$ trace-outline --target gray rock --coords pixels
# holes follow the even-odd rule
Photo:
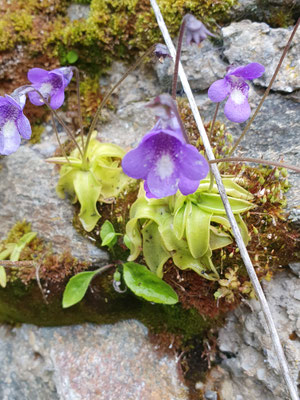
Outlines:
[[[281,374],[278,363],[260,306],[257,300],[249,301],[249,307],[243,306],[233,312],[228,319],[225,327],[221,329],[218,340],[221,351],[230,355],[223,361],[222,366],[230,375],[224,375],[220,382],[219,391],[223,399],[237,399],[239,395],[241,399],[254,400],[258,398],[266,400],[280,400],[289,399]],[[299,287],[299,279],[284,270],[269,282],[264,283],[264,290],[289,364],[290,372],[295,382],[297,382],[300,365],[300,341],[294,338],[295,333],[300,338],[300,324],[299,317],[300,301],[293,296]]]
[[[226,70],[227,64],[221,60],[218,49],[214,47],[212,43],[207,39],[198,46],[195,44],[188,46],[184,43],[182,49],[181,60],[192,89],[198,91],[205,90],[216,80],[224,77]],[[166,58],[163,63],[156,62],[155,68],[162,91],[169,92],[172,84],[173,70],[173,62],[170,58]],[[179,81],[177,89],[179,90],[181,86]]]
[[[295,262],[297,263],[293,263],[289,264],[289,266],[293,273],[300,278],[300,262]]]
[[[81,19],[87,19],[89,15],[90,11],[90,7],[89,5],[79,4],[72,4],[68,7],[67,11],[67,14],[71,21],[73,21]]]
[[[3,239],[17,221],[25,219],[32,224],[32,230],[37,232],[39,236],[52,243],[54,251],[60,253],[70,250],[72,255],[82,260],[94,262],[105,262],[108,258],[107,254],[93,245],[88,239],[82,237],[75,229],[72,224],[74,210],[72,204],[67,200],[60,200],[56,194],[55,189],[58,179],[58,173],[54,171],[54,166],[45,162],[45,159],[53,154],[57,146],[52,134],[42,138],[42,143],[34,146],[27,145],[22,147],[15,153],[0,160],[2,167],[0,172],[1,176],[0,206],[0,237]]]
[[[281,20],[283,24],[290,21],[292,17],[296,20],[298,18],[300,11],[300,0],[240,0],[235,4],[233,5],[229,11],[230,20],[236,21],[244,19],[251,19],[252,21],[265,22],[272,22],[276,24],[276,19]],[[286,16],[288,18],[285,20]]]
[[[143,68],[139,68],[130,74],[115,91],[112,98],[116,104],[116,112],[107,112],[108,122],[103,124],[99,123],[98,126],[99,136],[102,141],[108,141],[126,147],[135,147],[146,132],[152,129],[155,123],[155,118],[153,113],[150,109],[145,107],[148,101],[163,92],[158,83],[157,78],[153,70]],[[107,75],[101,79],[100,84],[111,87],[120,79],[127,69],[123,63],[114,63],[111,69]]]
[[[229,26],[222,29],[222,33],[224,40],[224,54],[227,58],[230,64],[244,65],[253,62],[258,62],[264,65],[266,70],[262,77],[254,81],[255,84],[266,87],[269,83],[291,33],[291,29],[282,29],[284,28],[273,29],[264,23],[253,23],[248,20],[230,24]],[[289,93],[300,88],[300,31],[298,30],[293,40],[292,44],[274,83],[271,90],[287,92]]]
[[[0,396],[2,400],[116,400],[141,400],[188,400],[188,390],[181,382],[178,377],[176,358],[160,354],[149,341],[146,328],[137,321],[130,320],[111,325],[98,326],[90,324],[78,326],[55,328],[41,328],[30,325],[25,325],[11,329],[4,326],[0,326],[0,352],[2,364],[0,380]]]

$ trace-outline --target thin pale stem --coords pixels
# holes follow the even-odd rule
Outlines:
[[[220,103],[217,103],[216,106],[212,122],[211,126],[210,131],[208,134],[208,139],[211,144],[211,140],[214,129],[216,119]],[[209,176],[210,178],[210,184],[208,190],[210,192],[212,191],[214,183],[214,176],[211,167],[210,168]]]
[[[185,18],[183,18],[180,29],[179,34],[178,42],[177,46],[175,63],[174,70],[172,88],[172,97],[175,101],[176,99],[177,86],[178,76],[178,70],[181,53],[182,44],[183,40],[184,33],[186,22]]]
[[[78,109],[78,113],[80,130],[82,145],[82,149],[84,149],[84,131],[82,115],[80,97],[80,76],[79,71],[77,67],[73,66],[72,68],[75,72],[76,78],[76,86],[77,100],[78,106],[77,104]]]
[[[254,289],[260,302],[270,333],[271,339],[273,343],[284,378],[292,400],[299,400],[293,381],[290,375],[287,363],[273,319],[271,312],[263,291],[261,287],[250,258],[244,243],[239,229],[231,208],[229,202],[217,165],[213,164],[211,166],[225,210],[231,225],[232,230]],[[214,160],[214,155],[211,147],[195,100],[193,95],[185,73],[180,62],[179,67],[179,75],[184,90],[190,103],[191,108],[205,148],[207,156],[209,160]],[[156,0],[150,0],[153,9],[158,23],[168,48],[171,55],[174,61],[176,56],[176,51],[158,6]]]
[[[63,154],[63,155],[66,159],[69,165],[70,163],[70,161],[60,140],[59,136],[55,122],[53,114],[51,112],[51,119],[54,131],[60,148]]]
[[[122,77],[111,89],[107,91],[98,108],[95,115],[88,133],[86,142],[84,150],[84,159],[85,159],[88,146],[91,136],[96,126],[96,124],[103,108],[107,102],[109,98],[116,88],[126,79],[128,75],[138,67],[146,57],[148,57],[154,50],[156,45],[152,45],[134,64],[130,67]]]
[[[267,165],[289,169],[296,172],[296,173],[300,173],[300,167],[290,165],[290,164],[266,160],[258,158],[238,157],[229,157],[227,158],[222,158],[208,161],[210,165],[211,164],[226,162],[245,162],[258,163],[263,165]]]
[[[216,106],[215,111],[212,122],[210,130],[208,136],[209,141],[211,142],[212,135],[214,130],[214,126],[215,124],[218,111],[220,103],[217,103]]]
[[[0,263],[4,268],[9,268],[26,267],[35,267],[35,265],[34,261],[15,261],[5,260],[1,260]]]
[[[28,85],[28,87],[32,89],[32,91],[34,91],[39,94],[39,95],[45,104],[48,108],[54,115],[58,121],[63,127],[65,131],[69,136],[74,143],[75,145],[78,149],[82,157],[83,155],[81,150],[76,140],[76,139],[72,133],[61,118],[59,116],[56,110],[52,109],[50,105],[41,92],[31,86]]]
[[[264,101],[268,95],[270,91],[274,81],[276,78],[284,59],[288,51],[294,36],[295,35],[300,23],[300,18],[299,18],[296,24],[286,45],[284,49],[281,57],[275,71],[265,92],[257,108],[249,121],[240,136],[237,140],[229,153],[229,157],[234,152],[246,134],[255,118],[260,110]]]

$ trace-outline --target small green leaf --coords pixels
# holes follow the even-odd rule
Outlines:
[[[104,239],[101,244],[103,246],[107,246],[112,247],[116,242],[116,234],[115,232],[112,232],[108,233]]]
[[[142,265],[132,262],[128,262],[123,265],[124,269],[124,279],[126,284],[136,295],[141,297],[149,301],[157,303],[166,304],[176,304],[178,301],[178,297],[176,293],[172,288],[172,287],[165,282],[152,272]]]
[[[15,247],[15,244],[8,244],[10,245],[5,245],[6,249],[1,252],[0,255],[0,260],[4,260],[8,258],[12,252]]]
[[[68,52],[66,56],[68,63],[71,64],[75,63],[78,59],[78,57],[79,57],[77,52],[73,50],[72,50]]]
[[[117,282],[120,282],[121,280],[121,273],[117,270],[116,270],[113,275],[113,280]]]
[[[101,227],[100,234],[101,239],[104,240],[106,236],[110,233],[115,233],[114,227],[113,227],[112,223],[108,220],[106,220]]]
[[[102,240],[101,246],[107,246],[111,247],[115,245],[117,241],[117,236],[119,235],[121,235],[116,233],[112,224],[109,220],[106,220],[102,226],[100,232],[100,236]]]
[[[62,304],[63,308],[67,308],[81,301],[83,298],[87,290],[90,283],[93,278],[101,269],[94,271],[86,271],[79,273],[71,278],[67,284],[63,294],[63,299]]]
[[[0,265],[0,286],[4,288],[6,287],[7,280],[6,277],[6,272],[4,267]]]
[[[21,238],[17,243],[14,248],[10,256],[10,260],[13,261],[18,261],[21,253],[24,248],[36,237],[37,233],[35,232],[29,232],[21,237]]]

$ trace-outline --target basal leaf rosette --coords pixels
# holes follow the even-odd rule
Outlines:
[[[94,132],[88,146],[85,163],[83,162],[78,149],[76,149],[69,155],[69,164],[64,157],[58,157],[50,159],[48,161],[63,165],[60,171],[60,177],[56,189],[57,194],[61,198],[69,197],[72,203],[79,201],[81,207],[80,209],[79,218],[85,230],[89,232],[93,230],[101,216],[98,211],[97,206],[97,202],[106,203],[112,203],[124,190],[133,180],[124,174],[121,167],[121,161],[125,154],[124,150],[115,144],[99,142],[96,138],[98,132]]]
[[[233,242],[230,224],[216,185],[209,190],[210,183],[208,179],[202,181],[194,194],[184,196],[178,191],[175,195],[160,199],[150,199],[145,196],[144,188],[140,187],[138,198],[132,206],[130,213],[130,219],[126,226],[126,234],[130,244],[130,255],[127,261],[133,261],[142,255],[149,269],[160,277],[163,277],[163,267],[167,260],[171,258],[176,266],[182,270],[191,269],[208,280],[219,280],[219,273],[212,261],[212,251],[225,247]],[[249,238],[247,227],[242,219],[241,214],[254,207],[251,201],[253,196],[238,184],[233,177],[227,177],[223,180],[231,207],[246,245],[248,244]]]

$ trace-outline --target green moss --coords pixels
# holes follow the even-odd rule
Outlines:
[[[44,127],[45,126],[36,124],[32,126],[32,134],[30,140],[28,141],[32,144],[40,143],[41,140],[41,136],[44,131]]]

